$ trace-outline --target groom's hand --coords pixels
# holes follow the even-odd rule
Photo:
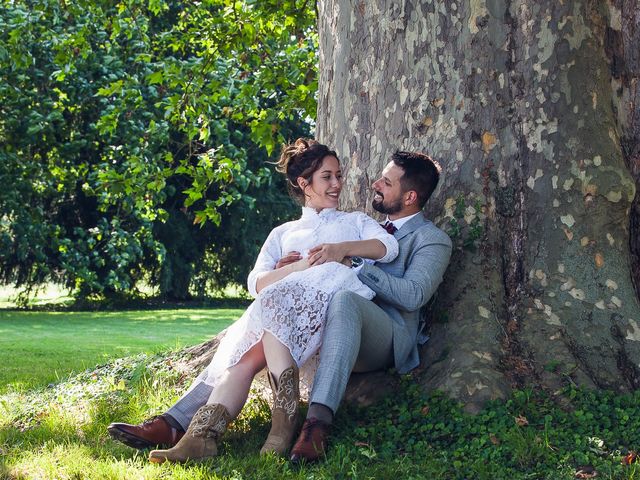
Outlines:
[[[346,248],[344,243],[323,243],[309,250],[309,262],[311,266],[323,264],[327,262],[342,262],[346,256]]]
[[[300,252],[295,251],[291,251],[286,254],[280,259],[278,261],[275,268],[277,269],[299,261],[302,257]]]

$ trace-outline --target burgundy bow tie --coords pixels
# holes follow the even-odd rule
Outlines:
[[[388,233],[392,235],[398,230],[391,221],[386,221],[382,226]]]

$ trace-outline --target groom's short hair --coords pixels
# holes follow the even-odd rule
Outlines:
[[[422,153],[401,151],[396,151],[392,156],[392,161],[398,166],[403,169],[404,174],[399,181],[404,192],[411,190],[417,191],[419,207],[423,208],[437,186],[441,170],[440,164],[427,155]]]

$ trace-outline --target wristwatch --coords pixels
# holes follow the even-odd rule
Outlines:
[[[363,265],[364,264],[364,260],[360,257],[356,256],[352,256],[351,259],[351,268],[357,268]]]

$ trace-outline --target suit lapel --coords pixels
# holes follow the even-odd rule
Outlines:
[[[411,233],[421,226],[426,224],[428,221],[423,214],[418,214],[404,224],[399,230],[394,233],[394,237],[399,240]]]

